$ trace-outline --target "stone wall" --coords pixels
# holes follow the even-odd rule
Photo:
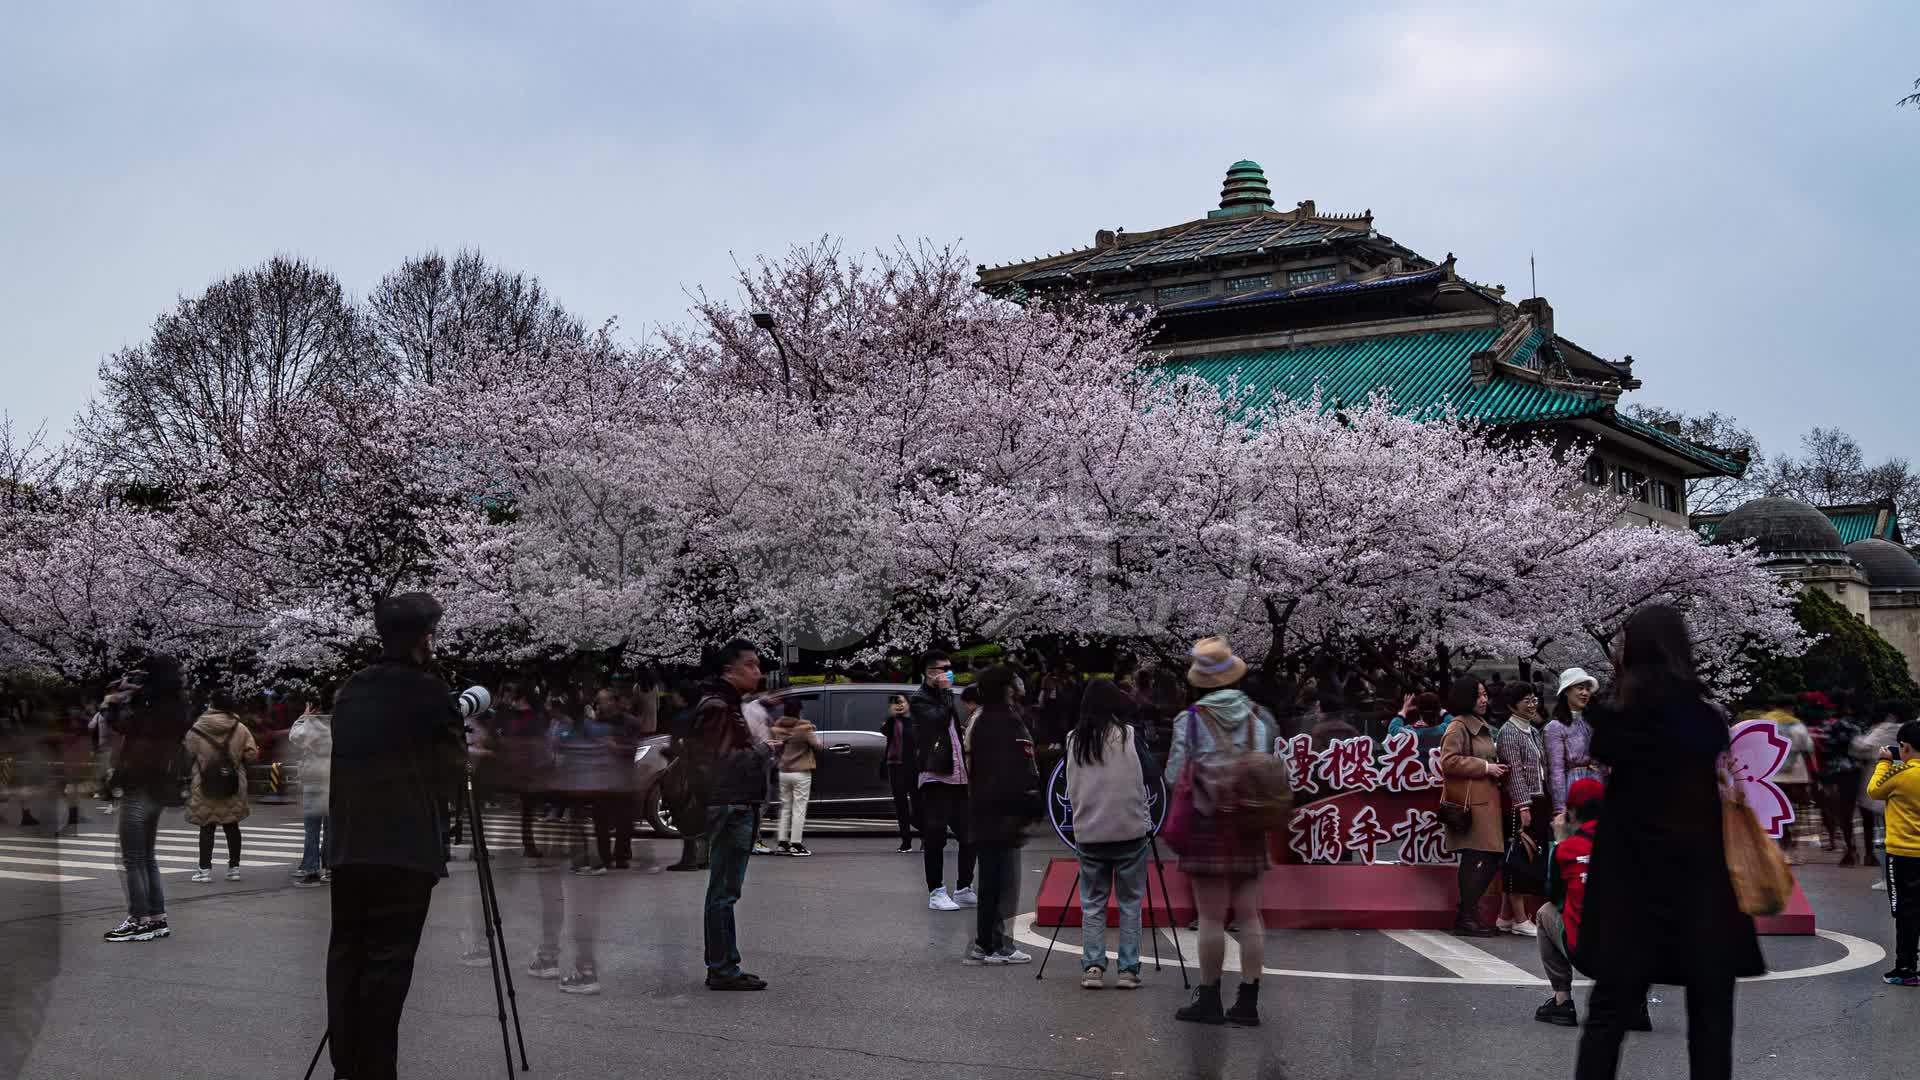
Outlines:
[[[1905,656],[1910,673],[1920,673],[1920,590],[1874,590],[1871,596],[1871,624],[1877,632]]]

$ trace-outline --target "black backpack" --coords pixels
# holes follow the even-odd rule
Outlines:
[[[212,766],[202,768],[200,772],[200,785],[203,795],[214,800],[225,800],[239,794],[241,782],[240,771],[232,752],[233,735],[239,730],[237,724],[229,734],[220,761]],[[191,731],[211,746],[213,742],[204,734],[196,728]]]

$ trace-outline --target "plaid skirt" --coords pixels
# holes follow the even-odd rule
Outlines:
[[[1250,828],[1234,824],[1231,820],[1196,816],[1193,841],[1178,857],[1178,868],[1184,875],[1242,878],[1259,876],[1270,868],[1266,831],[1257,827]]]

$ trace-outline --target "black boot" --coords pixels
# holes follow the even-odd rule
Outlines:
[[[1225,1014],[1227,1020],[1236,1026],[1253,1027],[1261,1025],[1258,1010],[1260,983],[1256,980],[1251,982],[1244,981],[1239,984],[1235,1004]]]
[[[1214,1025],[1221,1025],[1227,1022],[1223,1011],[1219,983],[1202,983],[1195,989],[1192,1001],[1176,1011],[1176,1020]]]

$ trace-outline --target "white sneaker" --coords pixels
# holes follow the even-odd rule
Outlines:
[[[1501,917],[1496,920],[1495,929],[1500,933],[1515,933],[1516,923],[1505,917]]]
[[[952,894],[952,900],[961,907],[976,907],[978,903],[977,893],[973,887],[964,887]]]
[[[1533,921],[1524,921],[1513,924],[1509,932],[1521,937],[1537,938],[1539,934],[1538,926]]]
[[[189,880],[194,883],[208,883],[212,880],[210,868],[202,868],[194,871]]]
[[[227,881],[236,882],[241,880],[241,875],[239,867],[228,867],[225,877]]]
[[[991,965],[1015,965],[1028,964],[1032,962],[1032,956],[1017,948],[1011,948],[1004,951],[991,954],[986,957],[986,964]]]
[[[931,891],[928,900],[928,909],[938,911],[956,911],[961,909],[961,905],[948,892],[945,888],[941,887]]]
[[[557,980],[561,978],[562,973],[558,965],[558,955],[537,951],[527,968],[528,975],[533,978],[547,980]]]
[[[1080,986],[1086,989],[1095,990],[1103,989],[1104,983],[1104,970],[1099,967],[1086,967]]]

